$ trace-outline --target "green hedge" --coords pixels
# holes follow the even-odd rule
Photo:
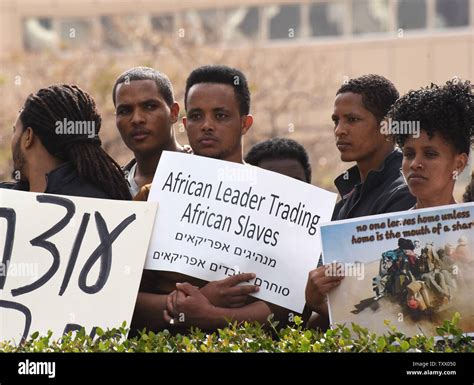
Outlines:
[[[86,335],[84,329],[78,332],[71,332],[58,340],[51,340],[52,333],[41,337],[37,331],[20,347],[8,342],[0,342],[0,351],[7,352],[474,352],[473,340],[458,327],[460,317],[457,312],[451,321],[446,321],[437,330],[440,339],[436,341],[434,337],[427,337],[423,335],[408,337],[401,333],[387,321],[387,333],[379,336],[355,324],[348,327],[341,325],[324,333],[303,329],[301,318],[295,317],[294,326],[278,329],[274,322],[271,330],[256,323],[231,324],[227,327],[211,334],[193,328],[188,335],[171,335],[167,330],[157,333],[142,331],[138,337],[126,339],[127,331],[125,322],[121,328],[104,331],[98,327],[95,338]]]

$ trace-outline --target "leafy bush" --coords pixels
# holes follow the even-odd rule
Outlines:
[[[138,337],[126,339],[128,330],[123,322],[122,327],[105,331],[97,327],[95,338],[86,335],[84,329],[78,332],[70,332],[59,340],[51,340],[52,332],[42,337],[37,331],[20,347],[8,342],[0,342],[0,351],[7,352],[474,352],[473,340],[457,326],[460,317],[457,312],[452,320],[444,322],[437,330],[440,339],[421,335],[409,337],[401,333],[387,322],[388,330],[387,334],[377,335],[355,324],[351,328],[341,325],[323,333],[313,330],[303,329],[301,318],[295,317],[294,325],[278,330],[273,323],[272,330],[256,323],[231,324],[227,327],[210,334],[194,328],[186,335],[172,335],[167,330],[157,333],[142,331]]]

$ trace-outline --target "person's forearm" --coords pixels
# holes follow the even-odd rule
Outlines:
[[[327,302],[325,302],[327,301],[316,304],[308,304],[309,307],[315,312],[322,316],[327,317],[328,317],[329,314]]]
[[[138,295],[132,320],[131,324],[131,328],[140,330],[145,327],[149,330],[162,330],[168,326],[164,320],[163,312],[166,308],[167,295],[154,294],[143,292],[139,292]]]
[[[257,301],[239,308],[228,308],[214,307],[214,310],[209,315],[208,324],[213,329],[221,328],[227,326],[229,322],[235,321],[240,322],[248,321],[251,322],[257,321],[261,324],[265,324],[269,315],[271,314],[271,310],[265,302],[261,301]]]
[[[329,328],[329,317],[327,316],[322,315],[314,313],[313,313],[310,318],[307,324],[307,328],[310,329],[315,329],[315,330],[319,329],[324,332]]]
[[[327,302],[324,302],[324,303],[319,306],[318,306],[316,310],[318,314],[324,317],[328,317],[329,315],[328,305]]]

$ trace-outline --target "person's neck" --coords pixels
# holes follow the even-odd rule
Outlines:
[[[427,208],[453,204],[457,203],[452,194],[452,188],[451,190],[441,194],[433,194],[433,197],[425,198],[427,199],[421,198],[417,198],[417,202],[415,207],[416,209]]]
[[[150,155],[135,154],[136,164],[137,165],[136,170],[135,177],[137,176],[141,179],[146,180],[145,184],[151,183],[155,174],[157,168],[163,151],[182,151],[183,147],[179,145],[173,137],[173,140],[164,148]]]
[[[394,149],[392,145],[384,147],[368,159],[365,159],[357,162],[357,166],[359,171],[361,183],[365,182],[367,176],[370,171],[379,169],[383,163],[385,159]]]
[[[243,157],[242,151],[238,152],[238,153],[230,155],[224,159],[220,159],[222,160],[237,163],[241,164],[245,164]]]
[[[29,191],[33,192],[42,193],[46,191],[47,185],[47,180],[46,175],[56,169],[60,166],[66,162],[52,157],[43,157],[43,160],[40,162],[35,162],[33,167],[28,167],[28,173],[27,177],[29,185]]]

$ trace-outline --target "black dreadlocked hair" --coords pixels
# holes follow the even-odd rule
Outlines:
[[[259,143],[258,143],[251,148],[245,157],[245,162],[255,166],[258,166],[263,160],[284,159],[284,158],[293,159],[299,162],[304,169],[306,182],[311,183],[311,167],[307,153],[303,146],[291,139],[283,138],[273,138]]]
[[[374,74],[370,74],[351,79],[340,87],[336,93],[337,96],[342,93],[349,92],[361,95],[363,106],[374,115],[379,122],[383,120],[390,108],[399,97],[399,93],[393,83],[389,80],[382,76]]]
[[[101,126],[101,117],[97,110],[94,100],[88,93],[77,86],[64,84],[62,85],[54,85],[41,89],[36,93],[29,95],[20,114],[20,119],[24,128],[30,127],[50,154],[62,160],[71,162],[80,177],[106,192],[114,199],[130,200],[131,196],[123,173],[120,167],[102,148],[98,134]],[[90,138],[90,133],[65,133],[57,134],[57,123],[62,121],[91,122],[95,128],[94,136]]]
[[[388,115],[393,121],[419,121],[420,128],[426,132],[430,139],[437,133],[449,143],[453,145],[457,153],[465,153],[469,155],[474,133],[474,96],[473,89],[469,81],[464,82],[458,79],[454,79],[441,86],[432,83],[429,87],[422,88],[418,90],[412,90],[398,100],[393,106]],[[401,148],[410,134],[397,134],[394,138]]]

